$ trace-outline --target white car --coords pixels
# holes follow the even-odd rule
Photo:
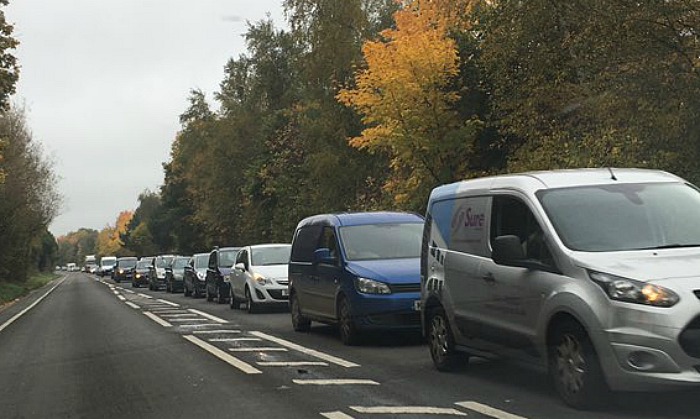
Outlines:
[[[291,249],[291,244],[264,244],[244,247],[238,252],[234,266],[229,275],[229,280],[231,284],[230,301],[231,308],[238,308],[241,302],[246,302],[248,313],[255,313],[262,305],[288,305],[288,266]]]

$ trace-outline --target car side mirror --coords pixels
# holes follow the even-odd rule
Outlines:
[[[492,258],[495,263],[499,265],[521,267],[526,258],[519,237],[512,235],[498,236],[493,240]]]
[[[314,251],[314,264],[319,264],[321,263],[335,265],[337,262],[337,258],[332,256],[331,255],[330,249],[326,248],[319,248]]]
[[[237,263],[234,265],[234,269],[242,272],[246,270],[245,264],[243,263]]]

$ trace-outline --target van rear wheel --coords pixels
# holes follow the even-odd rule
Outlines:
[[[428,320],[428,340],[431,357],[436,368],[440,371],[454,371],[460,366],[465,365],[468,361],[468,354],[458,352],[455,348],[454,338],[447,317],[443,308],[439,307],[430,311],[430,316]]]
[[[301,310],[298,299],[296,293],[292,293],[290,300],[290,307],[293,329],[298,332],[309,332],[311,325],[311,321],[307,318],[302,315]]]

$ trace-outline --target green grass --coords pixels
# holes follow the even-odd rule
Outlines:
[[[0,305],[21,297],[33,290],[43,286],[54,279],[59,277],[60,275],[53,273],[40,273],[32,276],[24,283],[0,282]]]

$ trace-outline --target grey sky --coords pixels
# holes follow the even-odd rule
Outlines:
[[[22,42],[16,53],[22,68],[15,101],[27,105],[32,132],[56,163],[56,172],[61,178],[59,189],[65,201],[60,214],[49,229],[57,236],[84,227],[99,229],[114,222],[120,210],[136,208],[138,194],[147,187],[154,191],[163,181],[162,163],[169,158],[170,145],[179,127],[178,116],[187,106],[187,96],[191,88],[201,88],[211,98],[223,78],[223,68],[228,59],[244,52],[245,22],[262,20],[268,12],[278,26],[284,26],[281,0],[99,0],[11,0],[6,12],[7,20],[15,25],[15,36]]]

